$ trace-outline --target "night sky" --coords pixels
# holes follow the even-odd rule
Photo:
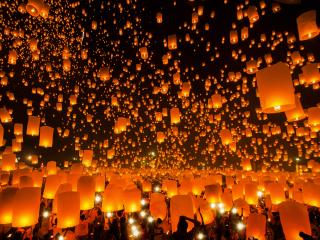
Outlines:
[[[0,106],[11,112],[12,122],[2,124],[5,134],[6,143],[0,149],[0,153],[12,144],[14,137],[13,128],[15,123],[23,123],[24,129],[22,148],[17,154],[21,161],[26,161],[29,154],[39,155],[39,163],[55,160],[61,164],[65,161],[80,161],[78,149],[92,149],[99,165],[125,167],[230,168],[241,168],[243,160],[250,159],[255,170],[265,168],[295,170],[295,158],[300,157],[302,165],[310,159],[320,160],[320,135],[318,131],[311,139],[294,135],[287,136],[287,125],[293,125],[295,129],[305,127],[308,132],[308,118],[288,123],[284,112],[273,114],[259,113],[260,103],[257,93],[256,74],[246,74],[246,63],[251,59],[260,62],[259,71],[267,66],[264,55],[271,54],[273,64],[282,61],[290,65],[292,81],[298,81],[303,67],[309,62],[320,63],[320,35],[305,41],[299,41],[296,17],[310,10],[317,10],[317,23],[320,27],[320,2],[316,0],[301,0],[301,4],[285,4],[274,1],[225,1],[221,0],[199,1],[144,0],[110,1],[46,1],[50,8],[48,18],[34,17],[17,9],[24,1],[5,1],[0,3],[0,69],[1,73]],[[25,134],[28,120],[28,110],[31,115],[41,117],[41,126],[54,127],[53,146],[49,148],[39,147],[39,137],[32,137]],[[295,93],[300,93],[303,109],[315,107],[320,104],[319,82],[312,85],[295,85]],[[237,8],[244,12],[254,5],[260,18],[251,26],[245,14],[241,20],[237,19]],[[222,145],[219,133],[222,128],[230,129],[235,148]],[[119,117],[127,118],[131,123],[123,133],[114,133],[115,123]],[[224,100],[222,106],[217,109],[210,108],[208,101],[213,94],[220,94]],[[170,123],[170,109],[176,107],[181,111],[180,124]],[[177,35],[177,49],[169,50],[166,43],[169,35]],[[71,63],[70,72],[63,69],[63,52],[68,52]],[[281,132],[273,135],[263,133],[263,124],[271,128],[280,127]],[[19,53],[16,64],[8,64],[9,53],[12,49]],[[191,84],[190,94],[186,97],[181,96],[182,85],[187,82]],[[300,64],[293,65],[291,54],[298,51],[303,59]],[[230,30],[238,31],[238,43],[230,44]],[[103,81],[101,77],[101,68],[109,71],[110,79]],[[141,59],[140,47],[147,47],[148,59]],[[163,116],[161,121],[156,120],[156,112],[163,112],[165,108],[169,116]],[[241,30],[248,26],[248,39],[241,40]],[[30,39],[37,40],[37,51],[30,51]],[[157,132],[164,132],[165,142],[157,142]],[[69,99],[74,94],[77,98],[77,105],[70,106]],[[59,95],[63,97],[61,112],[56,107]],[[174,83],[173,74],[180,72],[180,83]],[[115,150],[113,159],[107,159],[107,150]],[[239,73],[240,78],[232,80],[230,73]],[[248,137],[243,133],[249,128],[253,134]],[[162,13],[162,22],[157,24],[157,16]],[[110,102],[117,97],[117,107]],[[108,140],[108,147],[102,147],[104,140]],[[261,145],[255,140],[261,139]],[[165,65],[164,58],[169,62]]]

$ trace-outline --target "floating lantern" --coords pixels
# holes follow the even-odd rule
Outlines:
[[[57,202],[57,213],[58,227],[61,228],[67,228],[74,227],[79,224],[80,214],[80,194],[77,192],[67,191],[69,192],[64,192],[57,194],[56,198]]]
[[[77,183],[77,192],[79,192],[80,196],[80,209],[83,210],[88,210],[93,208],[94,207],[95,191],[95,182],[93,177],[91,176],[80,176]]]

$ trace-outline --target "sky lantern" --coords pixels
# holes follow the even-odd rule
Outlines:
[[[287,201],[280,204],[279,207],[280,219],[284,234],[286,239],[291,240],[300,239],[299,234],[299,232],[303,232],[306,234],[311,235],[311,228],[308,214],[307,207],[302,204],[295,202],[291,201]]]
[[[163,191],[166,191],[167,192],[167,196],[170,198],[178,194],[178,191],[177,182],[174,180],[165,179],[162,184]]]
[[[221,202],[221,196],[222,192],[221,188],[219,184],[213,184],[205,186],[205,196],[206,200],[210,203],[217,203]]]
[[[96,175],[98,176],[94,176],[95,182],[95,192],[103,192],[105,189],[105,176],[103,175]]]
[[[303,77],[304,82],[309,85],[310,84],[315,84],[320,81],[320,74],[319,70],[318,65],[317,63],[309,63],[302,67]]]
[[[56,198],[57,202],[57,213],[58,227],[61,228],[66,228],[73,227],[79,224],[80,216],[80,195],[78,192],[68,191],[57,194]]]
[[[245,198],[246,202],[250,205],[254,205],[258,204],[258,199],[257,190],[258,192],[257,184],[253,182],[249,182],[251,183],[246,183],[245,186],[244,190],[245,192]]]
[[[38,136],[39,134],[40,122],[40,118],[35,116],[28,116],[28,118],[27,129],[26,134],[32,136]]]
[[[177,38],[175,34],[171,35],[169,35],[168,38],[168,48],[169,50],[173,50],[177,49]]]
[[[181,116],[179,108],[173,107],[175,108],[171,108],[170,111],[171,124],[176,124],[180,123],[180,114]]]
[[[220,94],[214,94],[211,96],[212,106],[213,108],[217,109],[222,107],[222,98]]]
[[[41,189],[37,187],[28,187],[26,188],[22,188],[17,191],[14,198],[13,205],[13,211],[12,226],[15,227],[28,227],[36,224],[38,221],[40,207]]]
[[[303,199],[305,204],[316,207],[320,208],[320,186],[319,184],[311,183],[305,183],[303,186],[303,192],[302,190],[303,195]]]
[[[57,190],[59,187],[61,183],[61,177],[58,175],[50,175],[46,177],[46,179],[45,186],[43,194],[43,198],[48,199],[54,199],[54,198],[56,194]]]
[[[163,220],[166,218],[167,214],[167,207],[164,194],[159,193],[151,193],[150,200],[150,212],[152,216],[156,219],[161,218],[159,219]]]
[[[80,196],[80,209],[83,210],[88,210],[93,208],[94,207],[95,191],[95,182],[93,177],[91,176],[80,176],[77,183],[77,192],[79,192]]]
[[[221,130],[219,136],[220,134],[221,141],[223,145],[228,145],[232,143],[232,135],[229,129],[223,129]]]
[[[8,59],[8,63],[12,65],[15,65],[17,63],[18,55],[17,51],[15,50],[10,50],[9,52]]]
[[[304,41],[315,37],[319,34],[320,31],[317,25],[316,18],[316,10],[312,10],[302,14],[297,18],[297,22],[299,37],[300,41]]]
[[[4,144],[5,143],[4,138],[4,129],[1,123],[0,124],[0,146],[1,148]]]
[[[182,95],[185,97],[189,97],[190,92],[191,88],[191,86],[190,82],[183,82],[182,85]]]
[[[160,13],[159,11],[156,15],[156,21],[158,24],[162,23],[163,19],[161,11]]]
[[[41,0],[29,0],[26,6],[26,9],[29,14],[34,17],[35,17],[39,16],[40,12],[42,9],[44,5],[44,2]]]
[[[298,95],[296,95],[295,98],[295,108],[291,109],[292,110],[285,111],[285,114],[288,122],[292,122],[301,120],[307,117],[305,113],[303,108],[302,107],[300,99]]]
[[[44,126],[40,127],[40,133],[39,146],[47,148],[48,147],[52,147],[53,141],[53,135],[54,129],[51,127],[47,126]]]
[[[238,34],[237,30],[231,30],[230,33],[230,42],[231,44],[235,44],[238,43]]]
[[[14,126],[14,133],[17,137],[18,136],[23,134],[23,124],[19,123],[15,123]]]
[[[165,134],[162,132],[157,132],[157,142],[159,143],[163,143],[165,139]]]
[[[247,14],[248,20],[249,18],[250,23],[253,23],[259,20],[259,15],[257,9],[254,5],[250,5],[252,6],[249,6],[246,12]]]
[[[276,113],[285,111],[293,109],[295,106],[295,101],[294,88],[292,83],[290,71],[288,67],[285,63],[280,62],[271,66],[258,71],[256,75],[257,79],[257,85],[259,93],[261,108],[264,113]]]
[[[271,200],[271,202],[273,205],[277,205],[285,201],[286,200],[285,195],[284,189],[282,184],[280,183],[272,182],[274,183],[269,183],[267,186],[267,188],[269,192]]]
[[[176,195],[171,198],[170,205],[170,212],[172,228],[172,232],[176,232],[177,231],[177,227],[179,220],[180,216],[185,216],[193,219],[194,215],[194,208],[192,199],[191,195]],[[192,223],[188,223],[188,231],[189,231],[193,228],[193,224]]]
[[[124,190],[123,195],[124,199],[124,203],[125,211],[128,212],[137,212],[141,210],[141,193],[139,189],[135,188],[132,189]]]
[[[23,175],[25,176],[20,176],[19,183],[19,188],[33,187],[34,186],[33,182],[33,178],[31,176],[27,176]]]
[[[247,238],[253,237],[256,239],[263,240],[265,239],[266,231],[266,216],[262,214],[256,213],[251,213],[248,217],[246,225],[246,234]]]
[[[148,59],[148,51],[147,47],[141,47],[139,50],[141,58],[144,60]]]
[[[15,195],[18,190],[18,188],[12,187],[7,187],[0,192],[0,224],[8,224],[12,223],[13,206],[14,202]]]
[[[93,154],[93,150],[89,149],[85,149],[84,151],[83,149],[82,164],[86,167],[90,167],[92,162]]]
[[[120,187],[112,187],[109,185],[108,185],[103,194],[102,211],[105,212],[111,212],[118,211],[124,209],[124,193],[122,188]]]
[[[57,170],[56,161],[49,161],[46,166],[47,174],[48,175],[53,175],[57,174]]]
[[[307,109],[308,117],[308,125],[311,127],[312,131],[316,132],[320,131],[320,107],[312,107]]]
[[[2,165],[1,167],[3,171],[11,171],[16,169],[15,163],[16,161],[16,154],[12,153],[6,153],[2,155]]]

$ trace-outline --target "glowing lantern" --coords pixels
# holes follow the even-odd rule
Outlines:
[[[49,5],[44,3],[42,9],[40,11],[40,16],[44,18],[45,20],[49,15],[50,8]]]
[[[33,187],[33,180],[31,176],[20,176],[19,183],[19,187],[22,188],[29,187]]]
[[[108,185],[104,192],[103,196],[102,209],[103,212],[109,212],[118,211],[124,209],[124,196],[123,189],[120,187],[112,187],[109,185]]]
[[[210,203],[217,203],[221,202],[221,195],[222,193],[221,188],[219,184],[213,184],[205,186],[205,196],[206,200]]]
[[[312,107],[307,109],[308,117],[308,125],[311,127],[312,131],[317,132],[320,130],[320,107]]]
[[[43,1],[41,0],[29,0],[26,6],[26,9],[29,14],[34,17],[35,17],[39,16],[40,12],[42,9],[44,5]]]
[[[45,188],[43,194],[43,198],[48,199],[54,199],[54,198],[59,187],[61,182],[61,177],[58,175],[48,175],[46,179]]]
[[[259,15],[256,7],[254,6],[249,6],[247,10],[247,15],[249,19],[250,23],[254,23],[255,22],[258,20],[259,20]]]
[[[285,237],[287,240],[291,240],[300,239],[299,234],[300,232],[304,232],[306,234],[311,235],[311,229],[307,208],[302,204],[294,202],[288,201],[287,201],[280,204],[279,207],[280,219],[281,223],[284,233]]]
[[[52,211],[53,213],[57,213],[57,195],[64,192],[72,192],[72,185],[68,183],[64,183],[60,184],[55,194],[52,207]]]
[[[180,113],[179,108],[173,108],[171,109],[170,110],[171,124],[176,124],[180,123]]]
[[[304,111],[304,110],[301,105],[300,99],[296,94],[295,99],[295,108],[292,109],[285,112],[286,117],[288,122],[298,121],[303,119],[307,116],[306,115]]]
[[[170,180],[166,179],[168,180],[164,180],[162,186],[163,190],[167,192],[167,196],[170,198],[178,194],[178,191],[177,182],[173,180]]]
[[[41,189],[36,187],[26,187],[28,188],[23,188],[18,190],[15,195],[13,203],[13,210],[12,227],[26,227],[34,225],[38,222],[40,203],[41,193]]]
[[[191,87],[191,86],[190,82],[183,82],[182,85],[182,94],[184,97],[188,97],[190,93]]]
[[[265,239],[266,229],[266,216],[265,216],[262,214],[255,213],[251,213],[248,217],[246,227],[246,234],[247,238],[249,238],[253,237],[256,239],[263,240]]]
[[[320,206],[320,185],[319,185],[312,183],[307,183],[303,185],[303,197],[304,203],[310,205],[310,206],[314,206],[319,208]]]
[[[57,202],[57,213],[58,227],[61,228],[66,228],[73,227],[79,224],[80,214],[80,195],[78,192],[66,191],[68,192],[64,192],[57,194],[56,198]]]
[[[230,211],[232,209],[233,205],[232,193],[230,191],[226,191],[226,190],[222,193],[221,194],[221,201],[223,204],[223,206],[226,211]]]
[[[87,149],[85,150],[83,150],[82,164],[87,167],[90,167],[92,162],[93,154],[93,150]]]
[[[231,130],[225,129],[223,129],[221,130],[219,136],[220,134],[221,141],[223,145],[230,145],[228,144],[232,143],[232,135],[230,131]]]
[[[259,92],[261,105],[263,113],[276,113],[286,111],[295,108],[295,101],[294,88],[292,83],[290,71],[287,65],[281,62],[271,66],[258,71],[256,75],[257,79],[257,84]]]
[[[164,220],[166,218],[167,214],[167,207],[164,195],[160,193],[152,193],[150,199],[150,212],[152,216],[156,219],[160,218],[160,219]]]
[[[27,130],[26,133],[28,135],[34,136],[38,136],[39,135],[40,119],[39,117],[33,116],[28,116]]]
[[[298,31],[299,35],[299,39],[302,41],[310,39],[316,37],[319,33],[320,32],[316,21],[316,10],[311,10],[300,15],[297,19]]]
[[[193,198],[189,195],[176,195],[171,198],[170,205],[170,214],[171,218],[172,232],[176,232],[177,231],[177,227],[179,220],[180,216],[185,216],[193,219],[194,215],[194,207],[192,199]],[[193,228],[193,224],[189,223],[188,224],[188,231],[189,231]]]
[[[98,192],[103,192],[105,189],[105,176],[101,175],[97,175],[99,176],[95,176],[95,191]]]
[[[168,48],[169,50],[173,50],[177,49],[177,39],[175,34],[171,35],[169,35],[168,38]]]
[[[160,143],[164,142],[165,138],[165,134],[162,132],[157,132],[157,142]]]
[[[47,175],[53,175],[57,174],[57,170],[56,163],[55,161],[49,161],[46,166],[47,171]]]
[[[16,154],[12,153],[5,153],[4,155],[3,153],[2,160],[2,170],[5,171],[11,171],[16,169],[15,163],[16,161]]]
[[[158,24],[162,23],[163,19],[162,16],[162,12],[161,14],[160,12],[156,14],[156,20]]]
[[[8,59],[8,63],[12,65],[15,65],[17,61],[18,55],[16,51],[17,50],[10,50],[9,52]]]
[[[141,210],[141,193],[139,189],[133,188],[135,189],[130,189],[126,190],[123,192],[124,200],[124,205],[126,212],[137,212]]]
[[[222,107],[222,98],[220,94],[213,94],[211,97],[212,104],[213,108],[217,109]]]
[[[52,147],[53,141],[53,135],[54,129],[51,127],[47,126],[44,126],[40,127],[40,135],[39,146],[47,148],[48,147]]]
[[[93,208],[94,207],[95,191],[95,182],[93,177],[91,176],[80,176],[77,183],[77,192],[79,192],[80,196],[80,209],[83,210],[88,210]]]
[[[14,126],[14,133],[17,137],[18,136],[23,134],[23,124],[17,123],[15,123]]]
[[[13,206],[15,195],[18,190],[18,188],[11,187],[7,187],[0,192],[0,224],[8,224],[12,223]]]
[[[285,195],[284,191],[283,186],[282,184],[273,182],[274,183],[270,183],[267,185],[267,189],[269,190],[271,201],[272,204],[277,205],[285,201]]]
[[[141,58],[145,60],[148,59],[148,52],[147,47],[142,47],[139,49]]]
[[[236,30],[232,30],[231,32],[230,30],[230,42],[231,44],[235,44],[238,43],[238,32]]]
[[[0,122],[0,146],[1,148],[4,144],[4,129],[2,125],[1,124]]]
[[[253,183],[246,183],[245,186],[245,198],[246,202],[250,205],[254,205],[258,204],[258,197],[257,193],[258,191],[257,184]]]

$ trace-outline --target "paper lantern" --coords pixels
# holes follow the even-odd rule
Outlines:
[[[28,118],[27,129],[26,134],[32,136],[37,136],[39,135],[40,119],[39,117],[33,116],[28,116]]]
[[[108,185],[104,192],[103,196],[102,209],[103,212],[109,212],[118,211],[124,209],[124,196],[123,189],[120,187],[112,187],[109,185]]]
[[[95,191],[98,192],[103,192],[105,189],[105,176],[103,175],[99,175],[94,177],[95,181]]]
[[[191,88],[191,83],[189,82],[183,82],[182,84],[182,88],[181,92],[183,97],[189,97],[190,92]]]
[[[259,21],[259,15],[256,7],[252,5],[253,6],[249,6],[247,10],[247,15],[249,19],[250,23],[253,23],[257,21],[258,19]]]
[[[171,109],[170,110],[171,124],[176,124],[180,123],[180,112],[179,108],[173,108]]]
[[[22,188],[28,187],[32,187],[34,186],[33,184],[33,180],[31,176],[20,176],[19,183],[19,187]]]
[[[43,194],[43,198],[48,199],[54,199],[56,192],[60,185],[61,181],[61,177],[58,175],[48,175],[46,179],[45,186]]]
[[[256,239],[263,240],[265,239],[266,231],[266,216],[262,214],[255,213],[251,213],[248,217],[246,227],[246,234],[247,238],[253,237]]]
[[[1,124],[0,122],[0,146],[1,148],[4,144],[5,143],[4,138],[4,129],[2,125]]]
[[[4,153],[2,157],[2,167],[1,167],[3,171],[11,171],[16,169],[15,163],[16,161],[16,154],[12,153]]]
[[[311,128],[313,131],[318,132],[320,129],[320,107],[312,107],[307,109],[308,117],[308,124]]]
[[[57,195],[64,192],[72,192],[72,185],[68,183],[64,183],[60,184],[55,194],[52,207],[52,211],[53,213],[57,213]]]
[[[194,208],[192,198],[190,195],[176,195],[171,198],[170,205],[170,214],[171,218],[172,232],[176,232],[177,231],[177,227],[179,220],[180,216],[184,216],[188,217],[192,219],[194,218]],[[188,231],[189,231],[193,228],[193,224],[189,222],[188,223]]]
[[[271,201],[272,204],[277,205],[285,201],[285,194],[284,189],[282,184],[273,182],[268,184],[267,187],[268,190],[270,195]]]
[[[302,41],[310,39],[316,37],[319,33],[320,31],[317,25],[316,18],[316,10],[312,10],[302,14],[297,18],[297,22],[299,37],[300,41]]]
[[[303,196],[303,200],[305,204],[316,207],[320,208],[320,185],[313,183],[305,183],[303,186],[303,192],[302,190]]]
[[[226,189],[225,190],[222,194],[221,192],[221,201],[223,204],[223,206],[226,211],[230,211],[231,210],[233,206],[233,202],[232,193]]]
[[[301,105],[300,99],[296,94],[295,99],[295,108],[292,109],[285,112],[286,117],[288,122],[298,121],[304,119],[306,116],[305,112]]]
[[[147,47],[141,47],[139,50],[141,58],[144,60],[148,59],[148,51]]]
[[[12,223],[12,219],[14,199],[17,191],[18,191],[18,188],[11,187],[7,187],[0,192],[0,224],[8,224]]]
[[[40,127],[40,135],[39,146],[47,148],[48,147],[52,147],[53,141],[53,135],[54,129],[51,127],[47,126],[44,126]]]
[[[259,91],[260,101],[262,112],[267,113],[276,113],[286,111],[295,108],[295,100],[294,89],[291,78],[290,70],[285,63],[280,62],[271,66],[258,71],[256,75],[257,79],[257,86]]]
[[[245,186],[244,191],[245,189],[245,198],[246,202],[250,205],[257,205],[258,203],[258,197],[257,193],[258,191],[257,184],[253,183],[246,183]]]
[[[232,135],[230,131],[231,130],[225,129],[223,129],[221,130],[219,136],[220,134],[221,141],[223,145],[228,145],[232,143]]]
[[[18,136],[23,134],[23,124],[19,123],[15,123],[14,126],[14,135]]]
[[[177,49],[177,39],[175,34],[171,35],[169,35],[168,38],[168,48],[169,50],[173,50]]]
[[[210,224],[214,221],[215,216],[214,213],[211,208],[210,204],[206,200],[199,198],[194,199],[197,201],[197,210],[198,208],[197,215],[197,219],[201,219],[201,217],[202,215],[203,222],[205,225]],[[201,212],[201,216],[200,215]]]
[[[14,65],[15,65],[18,57],[18,55],[16,51],[17,50],[9,50],[8,61],[9,64]]]
[[[12,227],[28,227],[36,224],[38,221],[40,205],[41,193],[41,189],[36,187],[26,187],[28,188],[23,188],[18,190],[15,195],[13,203],[13,210]]]
[[[175,180],[167,180],[169,179],[163,181],[163,183],[162,188],[163,186],[163,190],[167,192],[167,196],[170,198],[171,198],[176,195],[178,194],[178,190],[177,183]],[[165,185],[165,189],[164,187]]]
[[[137,212],[141,210],[141,193],[139,189],[134,188],[134,189],[125,190],[123,193],[124,201],[125,212]]]
[[[221,196],[222,192],[221,188],[219,184],[211,184],[213,185],[209,185],[205,186],[205,196],[206,200],[210,203],[217,203],[221,202]]]
[[[77,183],[77,191],[79,192],[80,196],[80,209],[83,210],[88,210],[93,208],[94,207],[95,195],[95,182],[93,177],[91,176],[80,176]]]
[[[60,228],[68,228],[73,227],[79,224],[80,214],[80,194],[77,192],[67,191],[69,192],[64,192],[57,194],[56,198],[57,202],[57,217],[58,225],[56,225]]]
[[[305,83],[309,85],[310,84],[315,84],[320,81],[320,74],[319,70],[318,65],[317,63],[309,63],[302,67],[303,75],[303,79]]]
[[[153,218],[156,219],[161,218],[159,219],[163,220],[166,218],[167,214],[167,207],[164,194],[159,193],[151,193],[150,200],[150,213]]]
[[[212,106],[213,108],[217,109],[222,107],[222,98],[220,94],[214,94],[211,96]]]
[[[47,175],[55,175],[57,173],[57,169],[56,162],[54,161],[51,161],[47,162],[46,168],[47,172]]]
[[[90,167],[92,162],[93,154],[93,150],[87,149],[85,150],[83,150],[82,164],[87,167]]]
[[[34,17],[35,17],[39,16],[40,12],[44,5],[43,1],[41,0],[29,0],[26,6],[26,9],[29,14]]]
[[[295,202],[287,201],[280,204],[279,207],[280,219],[283,231],[286,239],[289,240],[293,240],[300,239],[299,234],[299,232],[303,232],[309,235],[311,235],[311,229],[307,208],[302,204]]]

